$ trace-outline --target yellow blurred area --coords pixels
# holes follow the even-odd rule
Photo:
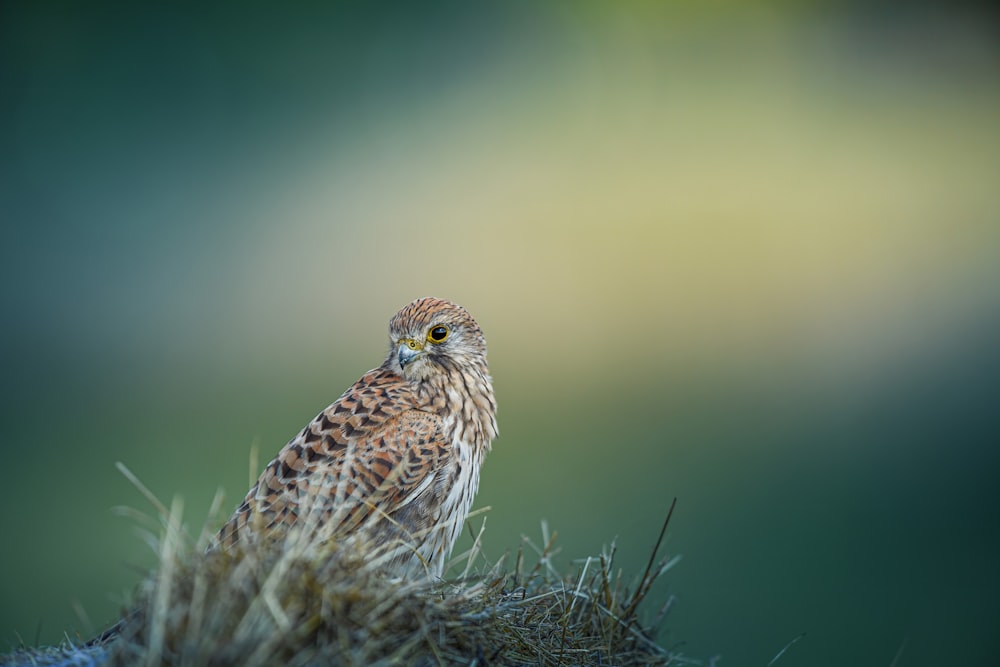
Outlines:
[[[811,354],[818,365],[871,364],[892,347],[927,344],[994,297],[1000,272],[1000,123],[1000,98],[995,87],[967,94],[950,80],[885,81],[816,57],[788,38],[793,25],[747,24],[742,29],[776,38],[767,50],[716,54],[708,64],[654,43],[663,26],[632,21],[610,32],[595,24],[574,34],[588,56],[541,64],[523,80],[524,62],[502,65],[491,79],[462,86],[414,109],[394,109],[347,152],[317,150],[306,178],[298,178],[274,207],[282,210],[284,224],[263,229],[243,279],[250,285],[271,278],[256,271],[260,263],[289,266],[296,287],[274,282],[269,300],[302,304],[327,299],[376,319],[388,304],[432,291],[461,300],[490,323],[491,340],[528,367],[576,368],[580,360],[609,371],[638,363],[691,371],[707,364],[733,367],[742,358],[785,349]],[[322,330],[334,331],[342,309],[330,307]],[[872,350],[857,349],[874,335],[880,341]],[[348,283],[365,289],[330,289]],[[268,294],[266,284],[247,291]]]

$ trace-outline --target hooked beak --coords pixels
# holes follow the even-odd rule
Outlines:
[[[423,352],[423,345],[412,339],[401,339],[398,344],[397,357],[401,367],[404,368],[418,356]]]

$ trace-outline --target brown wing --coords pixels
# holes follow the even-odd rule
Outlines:
[[[434,481],[450,453],[442,433],[442,419],[436,415],[412,408],[415,401],[397,375],[382,369],[377,369],[364,376],[336,402],[325,410],[279,452],[217,537],[222,544],[233,544],[245,530],[259,534],[280,533],[295,524],[315,531],[321,527],[332,534],[346,534],[365,522],[392,515],[426,492],[435,493]]]

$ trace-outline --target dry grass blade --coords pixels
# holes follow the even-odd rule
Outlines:
[[[768,663],[767,667],[772,667],[792,646],[805,637],[805,633],[802,633],[794,638],[785,645]]]
[[[622,617],[623,622],[630,622],[638,606],[646,596],[655,580],[659,577],[663,568],[659,566],[656,571],[652,569],[666,533],[667,528],[677,503],[676,496],[672,501],[656,542],[651,552],[649,560],[631,601]],[[663,562],[664,566],[668,564]]]

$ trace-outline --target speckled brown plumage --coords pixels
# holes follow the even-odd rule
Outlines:
[[[324,539],[341,539],[363,531],[375,545],[392,547],[391,566],[401,573],[427,572],[439,577],[458,536],[478,487],[480,466],[497,433],[495,400],[486,359],[486,343],[480,327],[466,310],[455,303],[435,298],[421,298],[402,308],[389,322],[390,352],[382,365],[368,372],[279,451],[216,538],[223,547],[248,538],[284,538],[293,527]]]

